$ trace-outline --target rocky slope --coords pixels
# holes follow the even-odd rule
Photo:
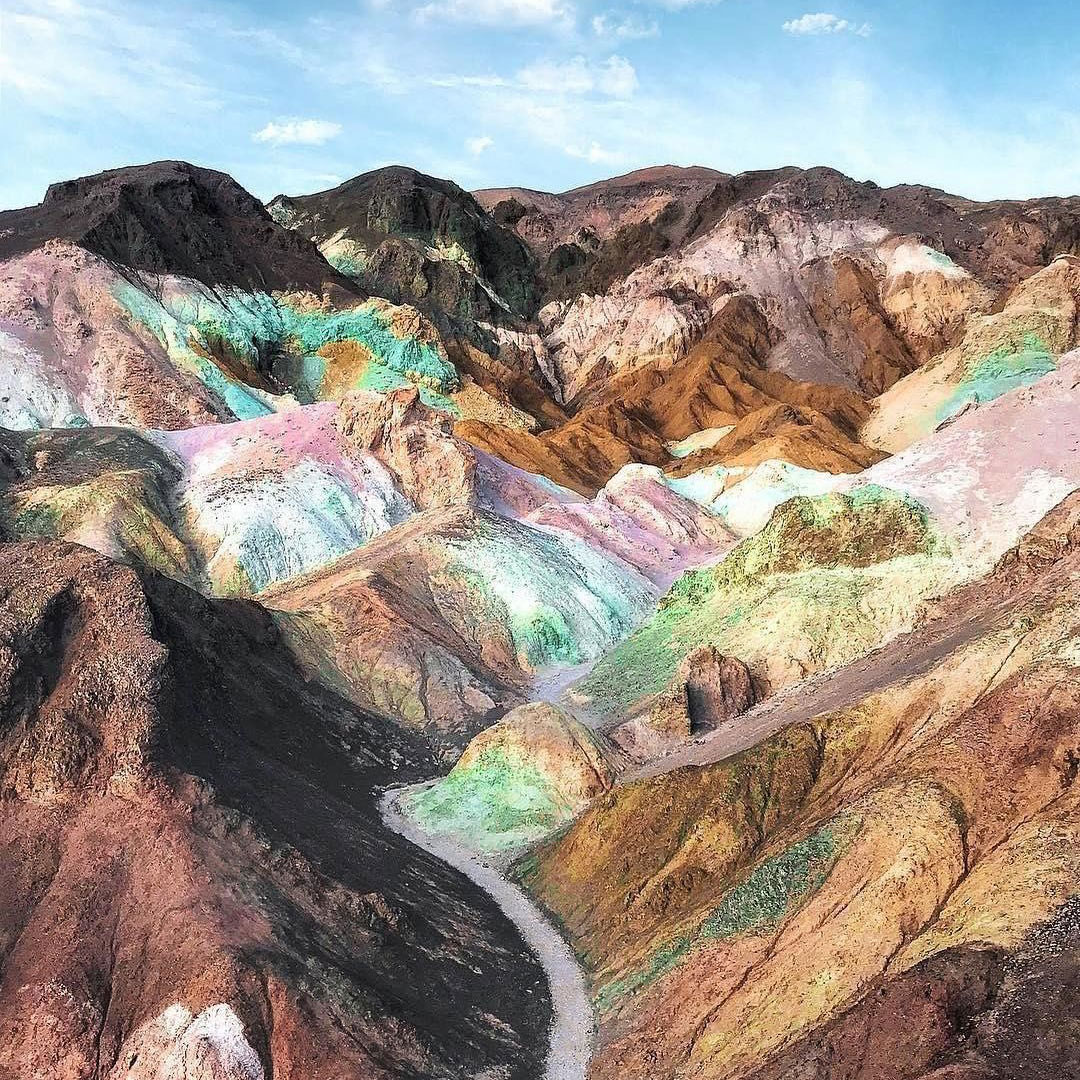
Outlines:
[[[685,573],[661,602],[656,614],[598,664],[577,690],[596,708],[612,718],[649,709],[651,696],[662,692],[687,653],[701,645],[711,645],[746,662],[757,677],[775,688],[848,662],[916,624],[918,603],[985,572],[1010,544],[1080,482],[1080,436],[1076,422],[1079,353],[1069,353],[1055,372],[1028,388],[1019,388],[964,416],[908,450],[853,477],[823,477],[810,473],[771,472],[768,484],[742,488],[748,478],[711,506],[718,514],[752,529],[776,506],[765,528],[744,540],[713,568]]]
[[[379,295],[418,306],[438,316],[470,320],[499,318],[505,315],[529,316],[535,311],[536,289],[530,250],[514,234],[485,212],[473,197],[450,181],[437,179],[398,165],[362,174],[329,191],[297,197],[278,195],[267,206],[275,220],[312,240],[336,267]]]
[[[968,313],[983,310],[1057,255],[1076,251],[1079,209],[1075,199],[979,204],[913,185],[883,189],[872,183],[858,183],[829,169],[787,169],[727,176],[704,170],[650,170],[558,196],[507,189],[480,193],[482,201],[549,259],[552,302],[540,312],[541,336],[566,401],[614,372],[655,361],[677,362],[698,339],[721,298],[731,291],[746,291],[758,301],[781,337],[770,354],[769,367],[804,379],[850,386],[876,394],[959,338]]]
[[[55,184],[43,204],[0,220],[0,923],[0,1078],[539,1077],[549,1033],[579,1023],[553,1067],[581,1076],[593,1029],[572,957],[500,868],[519,855],[515,874],[554,915],[578,953],[601,1024],[591,1076],[975,1079],[1072,1075],[1075,911],[1076,531],[1080,457],[1075,199],[980,205],[917,186],[881,189],[821,168],[740,174],[658,167],[554,197],[521,189],[479,193],[397,167],[264,208],[226,177],[174,162]]]
[[[165,578],[139,575],[81,547],[46,542],[0,546],[0,738],[3,972],[0,981],[0,1075],[7,1077],[245,1077],[464,1075],[507,1063],[522,1078],[536,1075],[546,1022],[544,985],[531,955],[485,894],[381,826],[375,803],[376,785],[429,772],[428,751],[383,719],[305,682],[265,612],[250,603],[208,601]]]
[[[601,292],[641,264],[678,246],[701,225],[700,207],[719,182],[730,178],[712,169],[664,166],[644,169],[559,194],[546,193],[522,188],[485,189],[474,193],[479,203],[501,224],[512,228],[536,253],[541,261],[542,286],[546,300],[562,299],[583,292]]]
[[[473,739],[447,776],[422,789],[412,789],[402,802],[403,810],[430,836],[450,836],[456,842],[484,854],[507,856],[569,823],[592,800],[613,786],[616,753],[607,741],[555,706],[537,702],[517,707],[506,714],[502,720]]]
[[[569,535],[546,531],[484,511],[456,507],[422,513],[323,570],[264,597],[306,663],[352,697],[386,711],[413,725],[426,725],[457,746],[521,698],[535,673],[554,667],[574,667],[594,659],[622,637],[645,615],[656,592],[651,582],[624,561]]]
[[[572,828],[520,864],[519,874],[564,924],[585,964],[601,1014],[601,1044],[591,1076],[836,1077],[1047,1076],[1075,1072],[1075,914],[1069,899],[1078,889],[1076,787],[1078,506],[1075,495],[1052,511],[979,585],[950,595],[936,608],[936,621],[877,656],[841,689],[790,695],[773,720],[777,733],[738,755],[739,720],[707,741],[711,764],[653,769],[649,778],[622,783],[596,801]]]
[[[187,276],[210,286],[224,285],[269,290],[301,286],[311,288],[316,281],[348,290],[350,282],[331,268],[308,240],[276,223],[264,207],[228,175],[177,161],[166,161],[120,169],[51,185],[39,206],[0,213],[0,261],[29,252],[54,239],[67,240],[111,263],[139,273]]]

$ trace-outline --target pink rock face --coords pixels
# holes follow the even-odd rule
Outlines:
[[[954,540],[972,566],[986,569],[1080,482],[1080,353],[1079,349],[1060,358],[1057,369],[1027,387],[1018,388],[957,417],[945,427],[863,473],[854,483],[869,482],[912,495],[930,509],[938,525]]]
[[[450,417],[422,405],[417,389],[410,388],[393,391],[385,395],[363,392],[354,393],[343,402],[338,424],[340,431],[355,445],[376,455],[399,477],[404,491],[420,508],[471,504],[475,501],[476,459],[467,443],[452,436]]]
[[[663,481],[663,472],[654,466],[632,465],[624,467],[592,501],[550,503],[528,515],[527,522],[557,532],[568,532],[630,564],[661,587],[666,587],[682,570],[715,561],[737,541],[733,533],[700,506],[673,491]]]
[[[148,334],[136,333],[111,292],[120,277],[105,261],[69,243],[52,240],[39,249],[0,264],[0,329],[37,355],[42,377],[73,397],[92,424],[120,424],[171,429],[221,420],[220,407],[206,388],[193,379],[184,378],[171,363],[161,345]]]

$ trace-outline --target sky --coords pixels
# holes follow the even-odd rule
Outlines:
[[[707,165],[730,172],[787,165],[831,165],[859,179],[930,184],[977,199],[1080,193],[1080,5],[1073,0],[808,0],[714,0],[191,0],[0,0],[0,208],[38,203],[49,183],[126,164],[173,157],[226,171],[260,198],[324,190],[368,169],[400,162],[473,188],[515,185],[558,191],[651,164]]]

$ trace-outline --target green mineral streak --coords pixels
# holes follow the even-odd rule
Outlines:
[[[376,360],[371,360],[366,366],[354,385],[355,389],[371,390],[384,393],[414,385],[408,378],[391,367]],[[460,410],[449,398],[424,383],[420,383],[418,387],[420,399],[428,407],[448,413],[456,418],[460,418]]]
[[[958,412],[969,403],[986,403],[1018,387],[1031,385],[1056,368],[1054,356],[1040,336],[1034,333],[1026,333],[1019,345],[1002,346],[974,363],[966,372],[955,390],[938,409],[936,418],[939,423]]]
[[[460,410],[456,404],[444,395],[424,385],[418,387],[421,401],[428,407],[448,413],[457,420],[461,418]]]
[[[324,345],[352,340],[364,346],[382,364],[413,382],[443,393],[450,393],[458,390],[461,384],[455,367],[442,357],[435,346],[412,337],[402,339],[394,333],[389,323],[373,305],[365,304],[347,311],[327,312],[319,310],[300,311],[281,303],[280,308],[285,330],[286,344],[304,353],[315,353]]]
[[[30,504],[16,514],[12,526],[13,537],[17,539],[46,538],[58,538],[62,537],[61,514],[59,508],[42,501]]]
[[[597,1009],[608,1012],[622,998],[647,986],[674,968],[690,953],[713,942],[727,940],[748,932],[775,928],[824,884],[836,861],[853,839],[859,823],[850,819],[840,819],[821,828],[760,863],[740,882],[734,886],[696,928],[675,938],[655,952],[643,968],[602,987],[596,997]]]
[[[214,363],[196,352],[190,345],[191,327],[166,309],[157,299],[128,283],[124,283],[115,290],[114,295],[131,317],[149,330],[162,344],[174,364],[190,373],[206,386],[237,419],[251,419],[270,414],[273,410],[245,387],[227,375]],[[246,357],[252,348],[249,340],[245,349],[237,347],[237,356]],[[205,336],[201,343],[209,349]]]
[[[527,755],[499,745],[484,747],[466,768],[457,767],[439,782],[418,792],[407,800],[411,814],[428,833],[459,835],[478,850],[503,851],[543,836],[572,818],[575,809],[558,798],[554,787]]]
[[[227,292],[212,295],[195,291],[162,301],[127,283],[116,288],[115,296],[134,319],[150,330],[167,349],[172,360],[198,377],[241,420],[273,411],[259,398],[199,353],[199,349],[216,356],[225,355],[255,371],[269,370],[294,386],[301,400],[318,400],[327,365],[318,354],[322,347],[352,340],[372,355],[379,370],[362,377],[360,385],[375,389],[415,384],[432,407],[457,412],[446,396],[461,388],[457,369],[441,355],[437,346],[412,336],[399,337],[375,304],[368,302],[343,311],[304,310],[264,293]]]
[[[523,608],[515,607],[504,599],[501,581],[492,579],[481,565],[477,568],[461,565],[454,568],[452,573],[483,610],[481,621],[486,624],[506,626],[519,658],[533,670],[557,663],[576,665],[585,660],[571,629],[562,613],[540,601]]]
[[[951,270],[956,268],[955,262],[946,254],[933,248],[926,246],[923,250],[930,261],[936,266],[945,271]]]
[[[523,651],[528,664],[533,669],[553,663],[577,664],[581,662],[581,656],[570,627],[562,613],[553,609],[541,608],[527,620],[515,619],[515,640],[520,643],[519,651]]]
[[[592,658],[626,634],[643,614],[649,597],[643,582],[627,580],[625,569],[577,541],[521,528],[488,516],[468,539],[452,542],[453,559],[447,569],[446,593],[466,597],[469,610],[486,625],[505,627],[522,664],[533,669],[557,663],[575,665]]]
[[[363,276],[365,269],[365,260],[358,254],[333,253],[327,256],[327,261],[339,272],[354,279],[359,279]]]
[[[34,499],[13,514],[5,513],[12,536],[19,539],[44,538],[63,539],[78,532],[89,523],[106,520],[112,523],[112,532],[128,561],[147,566],[173,576],[178,576],[187,570],[187,558],[180,538],[162,521],[164,510],[154,506],[155,498],[142,488],[141,479],[137,473],[116,473],[97,478],[93,481],[64,488],[38,488],[34,494]]]
[[[844,495],[797,497],[779,506],[763,531],[744,541],[714,567],[687,572],[676,581],[651,618],[599,662],[581,686],[602,715],[624,714],[634,703],[663,690],[674,677],[681,660],[698,645],[712,644],[749,662],[776,652],[789,637],[820,643],[831,664],[851,659],[875,644],[885,622],[879,611],[929,591],[948,558],[943,543],[932,530],[926,508],[913,499],[871,484]]]

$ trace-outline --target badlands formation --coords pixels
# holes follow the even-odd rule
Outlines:
[[[916,185],[884,189],[820,167],[744,174],[659,166],[558,195],[517,188],[475,192],[396,166],[318,193],[259,202],[225,174],[164,161],[52,185],[41,204],[0,218],[0,1080],[345,1080],[396,1077],[617,1080],[1060,1080],[1080,1072],[1080,198],[980,203]]]

